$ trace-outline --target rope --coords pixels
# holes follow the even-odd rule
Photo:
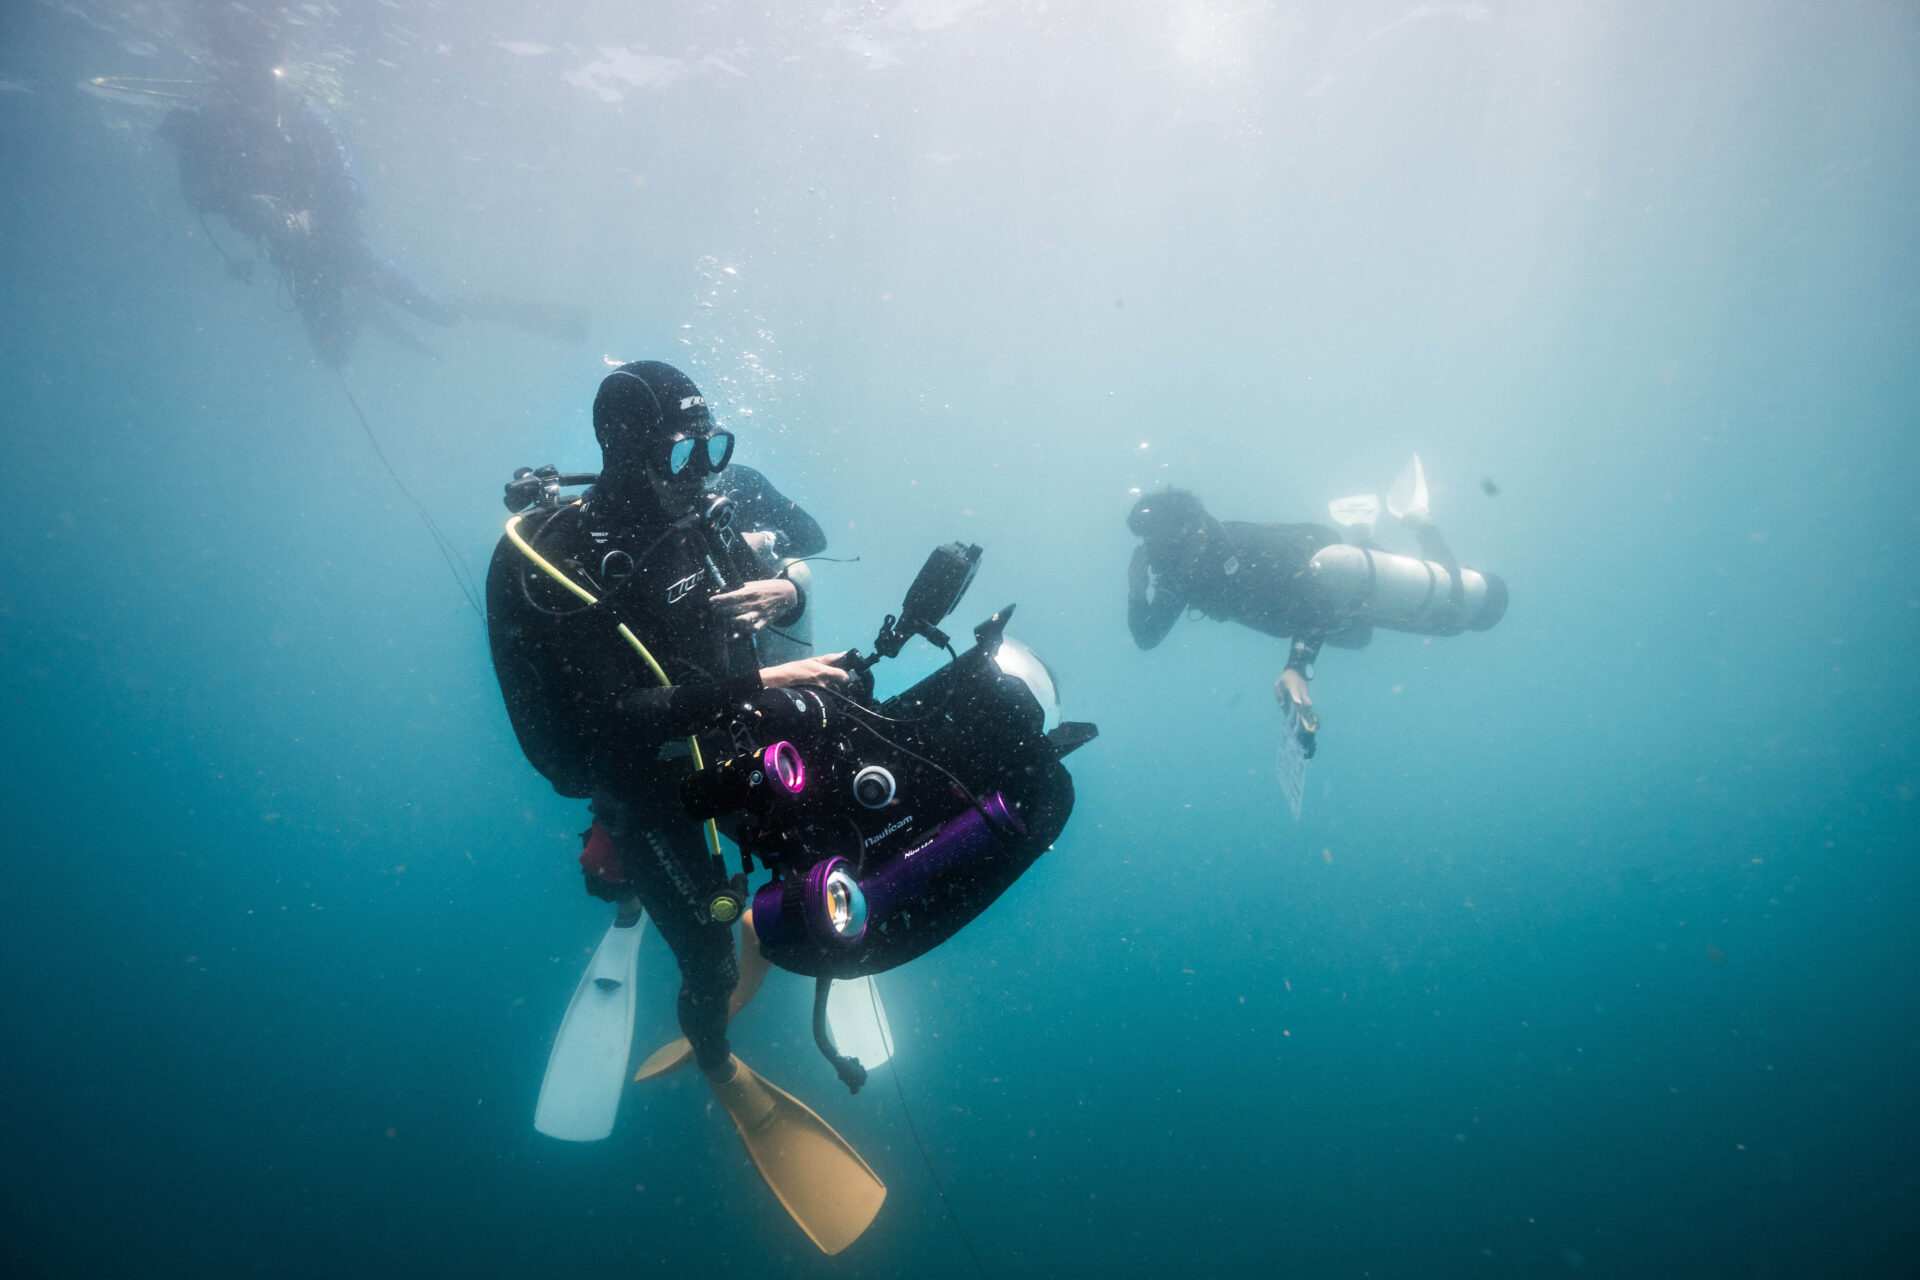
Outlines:
[[[427,510],[410,491],[393,466],[381,446],[367,418],[347,384],[342,371],[336,368],[335,372],[343,392],[377,456],[401,493],[412,506],[432,537],[471,610],[485,624],[485,611],[480,600],[479,591],[464,557],[444,534]]]
[[[896,1051],[889,1059],[897,1094],[912,1137],[938,1193],[947,1214],[982,1280],[987,1280],[987,1273],[960,1221],[915,1124],[904,1090],[898,1065],[899,1057]],[[876,1024],[881,1024],[881,1014],[878,1006],[877,987],[869,982],[870,1000],[873,1004]]]

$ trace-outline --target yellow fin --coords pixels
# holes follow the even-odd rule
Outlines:
[[[774,1194],[809,1238],[828,1256],[838,1254],[862,1234],[877,1216],[887,1189],[855,1150],[809,1107],[757,1075],[736,1057],[732,1059],[733,1077],[723,1081],[709,1075],[708,1082],[733,1121],[752,1160]]]

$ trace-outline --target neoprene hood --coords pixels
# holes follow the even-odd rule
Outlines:
[[[675,433],[703,435],[714,430],[712,417],[698,387],[684,372],[659,361],[635,361],[618,367],[601,382],[593,407],[593,425],[608,472],[646,465],[648,448]]]
[[[1152,542],[1177,536],[1206,521],[1207,514],[1198,497],[1189,491],[1172,488],[1139,497],[1128,517],[1127,526],[1134,535]]]

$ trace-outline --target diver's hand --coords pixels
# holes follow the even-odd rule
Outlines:
[[[754,552],[762,554],[771,554],[777,536],[773,531],[755,530],[741,534],[742,541]]]
[[[773,618],[789,613],[799,600],[798,590],[793,583],[784,579],[767,579],[749,582],[735,590],[713,596],[710,602],[712,608],[722,616],[731,619],[748,631],[757,631],[767,626]]]
[[[795,660],[762,669],[760,673],[763,687],[770,689],[786,688],[804,685],[824,685],[843,684],[852,679],[853,673],[845,668],[833,664],[850,656],[852,650],[825,658],[812,657]]]
[[[1286,668],[1276,683],[1275,689],[1276,697],[1285,711],[1290,705],[1298,707],[1299,740],[1306,759],[1312,759],[1317,751],[1317,737],[1318,721],[1304,675],[1292,668]]]
[[[1284,670],[1275,687],[1276,698],[1284,707],[1290,702],[1298,705],[1303,712],[1310,711],[1313,705],[1308,689],[1307,681],[1299,671],[1289,668]]]

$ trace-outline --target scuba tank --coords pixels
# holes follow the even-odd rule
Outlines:
[[[1432,524],[1430,494],[1419,454],[1413,454],[1389,490],[1386,505],[1391,514],[1411,527],[1421,542],[1421,558],[1383,552],[1373,547],[1372,536],[1381,509],[1378,497],[1365,494],[1333,501],[1327,509],[1336,523],[1357,533],[1356,544],[1323,547],[1310,561],[1306,576],[1307,597],[1328,617],[1345,619],[1355,627],[1370,625],[1416,634],[1451,635],[1467,630],[1487,631],[1503,617],[1509,601],[1506,583],[1495,575],[1459,566]]]
[[[789,558],[780,558],[775,563],[776,571],[794,584],[808,604],[801,616],[790,625],[768,626],[755,635],[755,645],[759,665],[765,667],[814,656],[813,589],[810,567],[805,561]]]
[[[1322,548],[1309,562],[1305,584],[1310,600],[1326,614],[1392,630],[1441,636],[1490,629],[1504,616],[1508,602],[1508,587],[1498,575],[1352,545],[1338,544]]]

